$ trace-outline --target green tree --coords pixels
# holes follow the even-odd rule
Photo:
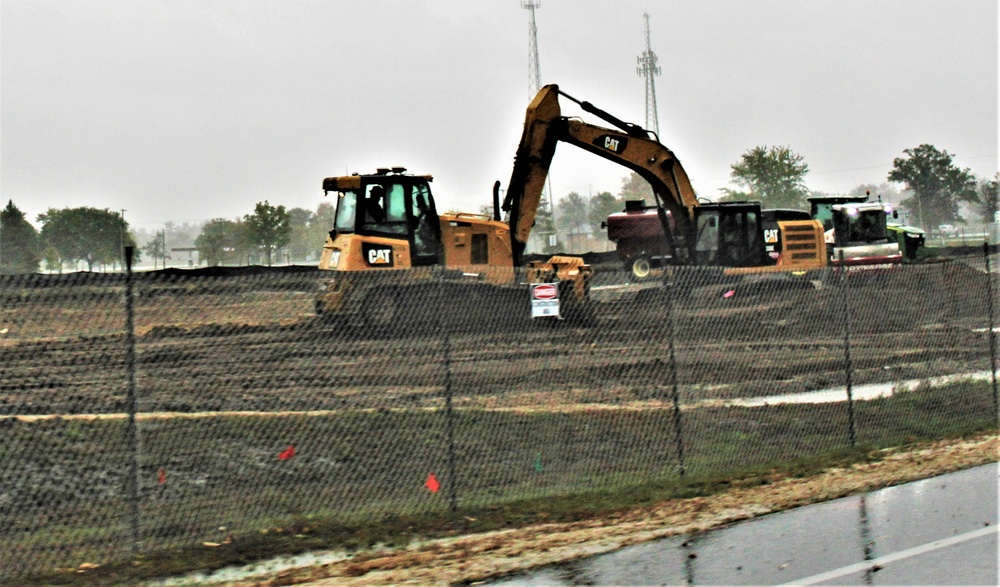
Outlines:
[[[49,271],[57,270],[61,274],[63,269],[63,265],[58,252],[52,245],[46,245],[42,250],[42,256],[46,266]]]
[[[1000,209],[1000,181],[1000,172],[998,172],[992,180],[983,180],[979,182],[977,189],[978,207],[983,223],[988,224],[996,221],[996,214]]]
[[[624,204],[622,200],[614,196],[609,192],[601,192],[591,198],[589,207],[588,220],[594,234],[600,234],[603,229],[602,225],[610,214],[621,212],[624,208]]]
[[[93,271],[95,265],[118,264],[123,260],[123,246],[136,246],[133,237],[129,232],[127,223],[119,213],[89,207],[50,209],[37,217],[42,224],[40,239],[43,247],[51,246],[58,254],[60,263],[82,261],[86,263],[89,271]],[[135,251],[135,262],[140,259],[139,250]]]
[[[238,221],[216,218],[204,224],[199,235],[195,238],[194,245],[198,250],[199,258],[210,266],[214,266],[237,263],[241,262],[246,251],[246,240],[244,225]]]
[[[310,231],[310,225],[313,223],[315,215],[312,211],[302,208],[293,208],[288,211],[290,228],[290,236],[288,246],[290,256],[292,260],[305,259],[316,249],[316,243],[312,241],[312,235]]]
[[[142,248],[142,252],[144,253],[153,259],[155,269],[157,261],[162,259],[164,268],[165,268],[165,260],[171,257],[166,253],[165,236],[158,231],[152,238],[150,238]]]
[[[566,196],[558,200],[557,205],[556,227],[561,231],[572,233],[579,233],[581,227],[588,225],[588,202],[576,192],[571,192]]]
[[[193,246],[194,240],[200,232],[200,227],[186,222],[178,226],[173,222],[169,221],[164,223],[163,233],[165,242],[172,247],[188,247]]]
[[[288,244],[291,234],[290,217],[284,206],[273,206],[266,200],[256,204],[254,213],[244,216],[246,232],[249,242],[263,250],[267,265],[271,265],[274,252]]]
[[[24,214],[10,200],[7,206],[0,214],[0,274],[13,273],[32,273],[37,271],[41,256],[38,236],[38,232],[25,218]]]
[[[954,165],[952,155],[929,144],[923,144],[915,148],[903,150],[907,157],[895,158],[887,180],[904,184],[913,195],[902,202],[903,206],[916,214],[920,228],[935,227],[941,224],[964,223],[959,211],[960,202],[974,203],[978,200],[975,178],[969,169],[961,169]]]
[[[622,201],[629,200],[640,200],[644,201],[646,205],[652,206],[656,204],[656,200],[651,185],[637,173],[633,172],[628,176],[623,178],[622,183],[621,190],[619,195]]]
[[[555,253],[559,251],[560,247],[558,240],[552,211],[550,206],[548,206],[546,201],[543,201],[538,208],[534,226],[532,230],[532,237],[538,237],[538,242],[542,243],[540,253]]]
[[[307,231],[308,235],[309,251],[318,259],[321,254],[327,238],[335,223],[336,208],[330,202],[322,202],[318,206],[311,220]]]
[[[792,151],[788,146],[756,146],[743,154],[739,162],[731,166],[731,182],[738,186],[741,190],[722,189],[725,195],[721,200],[726,201],[748,200],[760,202],[763,208],[781,208],[804,209],[809,192],[804,182],[808,167],[802,156]]]

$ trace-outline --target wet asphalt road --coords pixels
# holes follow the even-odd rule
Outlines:
[[[998,585],[998,467],[995,463],[964,471],[758,518],[706,533],[663,540],[495,581],[491,585],[517,586],[648,585],[818,584],[823,585]]]

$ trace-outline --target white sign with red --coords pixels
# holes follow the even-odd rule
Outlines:
[[[542,317],[560,317],[559,298],[559,292],[557,284],[548,283],[530,284],[531,296],[531,318]]]

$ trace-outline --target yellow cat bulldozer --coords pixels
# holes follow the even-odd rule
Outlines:
[[[493,187],[493,215],[437,211],[430,187],[432,176],[407,174],[403,167],[378,169],[374,173],[325,178],[323,192],[336,194],[336,221],[326,241],[318,268],[331,271],[315,301],[316,313],[322,316],[352,319],[355,325],[383,328],[412,323],[414,315],[435,316],[427,304],[443,295],[447,300],[447,312],[480,324],[491,321],[515,322],[533,317],[587,321],[591,270],[580,257],[556,256],[521,267],[521,258],[538,206],[522,207],[505,221],[500,218],[499,181]],[[518,217],[526,231],[510,230],[511,225],[519,226]]]

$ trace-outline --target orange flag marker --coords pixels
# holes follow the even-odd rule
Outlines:
[[[293,445],[289,445],[288,448],[283,451],[276,457],[280,460],[287,460],[295,456],[295,450]]]
[[[166,483],[166,478],[165,469],[163,468],[159,468],[158,473],[158,483],[162,485]]]
[[[434,475],[430,473],[424,485],[433,493],[438,492],[440,488],[440,484]]]

